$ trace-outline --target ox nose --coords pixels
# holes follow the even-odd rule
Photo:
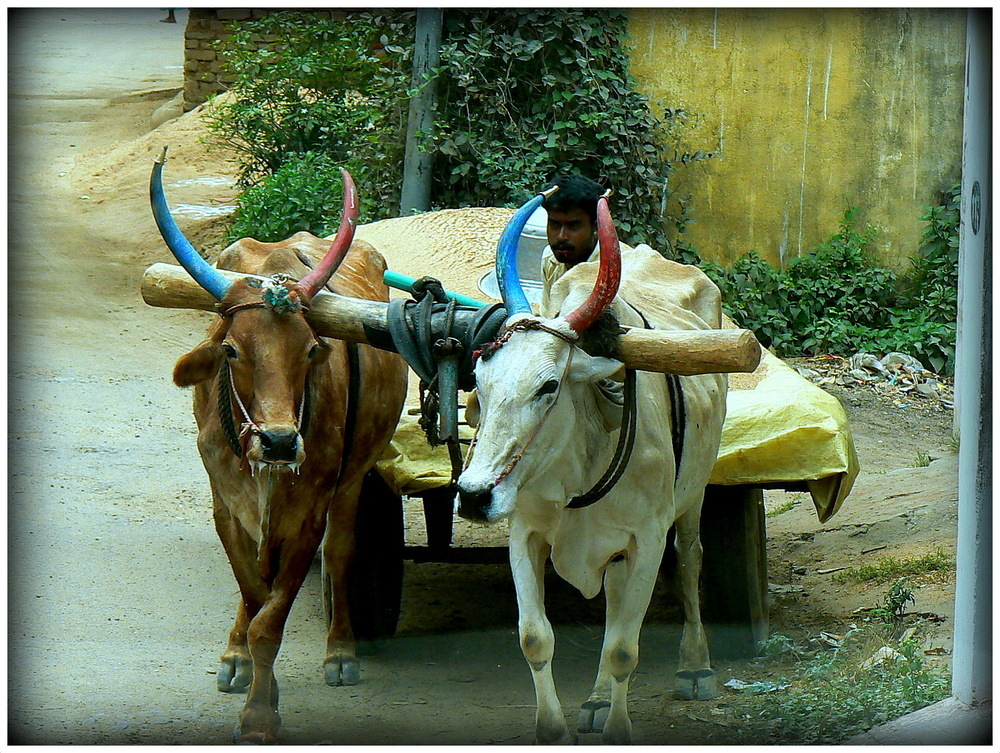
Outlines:
[[[264,462],[284,462],[291,463],[296,461],[297,457],[299,434],[295,429],[280,428],[262,431],[260,435],[260,443]]]
[[[459,502],[458,513],[462,518],[478,522],[487,522],[487,512],[492,502],[492,492],[491,488],[469,489],[465,488],[460,485],[458,491]]]

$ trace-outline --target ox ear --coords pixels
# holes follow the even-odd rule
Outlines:
[[[467,405],[465,411],[466,422],[473,428],[478,428],[480,423],[481,411],[478,394],[478,391],[474,391],[468,394]]]
[[[219,317],[210,327],[206,339],[200,343],[188,353],[177,360],[173,372],[173,380],[176,385],[182,387],[188,387],[208,380],[213,377],[221,362],[226,357],[222,347],[222,343],[228,332],[228,320]]]
[[[581,353],[576,353],[570,368],[570,375],[573,381],[594,383],[606,379],[611,379],[621,382],[624,378],[624,364],[618,360],[602,357],[590,356],[580,357]]]
[[[173,380],[176,385],[182,387],[188,387],[211,379],[225,355],[221,345],[228,331],[228,321],[219,317],[209,328],[207,338],[188,353],[177,360],[173,372]]]
[[[206,339],[189,352],[178,359],[173,370],[173,382],[180,387],[188,387],[206,381],[214,376],[221,361],[225,356],[224,352],[219,341],[212,339]]]

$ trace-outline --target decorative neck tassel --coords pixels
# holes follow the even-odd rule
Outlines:
[[[291,291],[281,282],[272,279],[265,282],[263,286],[262,298],[265,304],[274,311],[279,314],[299,312],[304,308],[297,292]]]

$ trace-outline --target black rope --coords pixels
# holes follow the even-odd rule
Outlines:
[[[683,390],[683,384],[679,375],[673,374],[665,374],[670,401],[671,419],[670,427],[671,435],[671,441],[674,454],[675,470],[675,486],[679,477],[681,463],[683,454],[686,425],[686,413]],[[653,329],[645,315],[632,304],[628,304],[641,318],[646,329]]]
[[[228,360],[224,357],[218,374],[217,397],[219,416],[223,431],[230,447],[238,458],[242,458],[244,453],[236,427],[232,409],[232,400],[230,392],[230,366]]]
[[[629,462],[634,445],[637,425],[636,373],[634,369],[626,369],[624,389],[624,401],[622,423],[614,455],[608,468],[595,485],[587,492],[572,499],[566,506],[571,509],[579,509],[592,505],[608,494],[621,478]]]
[[[423,277],[413,283],[413,300],[391,299],[388,309],[388,329],[396,350],[407,362],[420,379],[420,399],[421,415],[419,423],[431,445],[448,444],[454,478],[461,472],[461,454],[459,450],[458,413],[458,389],[469,391],[475,387],[474,353],[494,337],[508,314],[501,304],[477,308],[462,306],[447,296],[440,282],[432,277]]]

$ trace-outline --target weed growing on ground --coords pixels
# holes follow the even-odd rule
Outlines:
[[[899,578],[893,585],[880,606],[871,611],[872,616],[883,622],[897,627],[901,624],[907,603],[915,602],[912,585],[907,578]]]
[[[954,558],[939,548],[932,552],[915,558],[896,559],[891,557],[872,564],[866,564],[834,574],[833,579],[838,582],[845,583],[850,581],[884,583],[906,576],[917,576],[936,571],[948,571],[955,568]]]
[[[766,517],[775,517],[794,508],[798,504],[798,500],[794,499],[789,499],[765,512]]]
[[[949,691],[949,681],[926,667],[916,642],[910,639],[895,644],[875,622],[849,631],[836,648],[821,651],[792,666],[786,676],[774,679],[778,685],[788,684],[788,689],[748,697],[746,706],[741,711],[741,728],[749,737],[787,744],[837,744],[872,727],[902,716],[946,697]],[[771,656],[806,656],[810,650],[795,645],[788,637],[775,634],[765,643],[764,650]],[[897,652],[878,664],[870,661],[884,645]]]
[[[914,463],[912,467],[921,468],[930,466],[930,456],[926,451],[918,449],[916,453]]]

